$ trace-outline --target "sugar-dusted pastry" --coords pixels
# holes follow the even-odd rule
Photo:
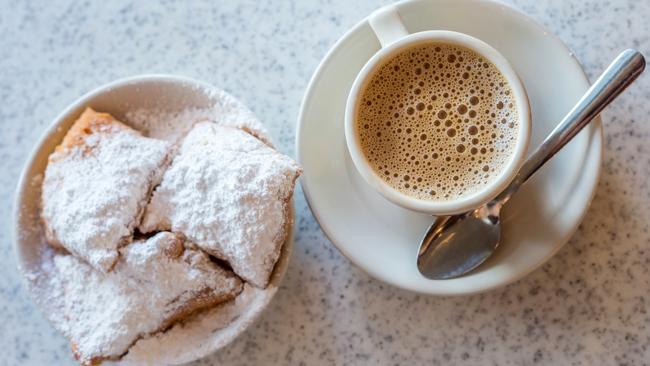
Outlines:
[[[180,236],[167,232],[162,232],[146,240],[138,240],[120,249],[121,257],[111,272],[103,273],[95,270],[87,264],[71,255],[58,255],[54,257],[49,283],[54,294],[47,305],[57,307],[51,316],[54,323],[69,339],[76,356],[83,365],[96,364],[104,360],[116,360],[126,353],[131,345],[141,338],[163,330],[197,312],[234,298],[243,288],[242,281],[232,273],[223,269],[209,259],[208,255],[197,249],[192,249],[184,243]]]
[[[42,185],[42,216],[48,242],[54,246],[63,247],[76,256],[84,260],[97,269],[106,272],[112,268],[118,257],[118,248],[130,240],[144,209],[153,185],[161,176],[161,167],[165,164],[170,146],[168,142],[144,137],[137,131],[114,119],[110,114],[96,112],[88,107],[67,133],[63,141],[50,156]]]
[[[161,184],[157,187],[147,208],[140,228],[142,232],[169,230],[183,234],[205,251],[228,262],[236,274],[258,287],[265,287],[280,253],[281,247],[287,236],[291,222],[290,201],[300,169],[296,163],[245,131],[237,128],[220,126],[209,122],[202,122],[195,125],[183,141],[179,151],[164,174]]]

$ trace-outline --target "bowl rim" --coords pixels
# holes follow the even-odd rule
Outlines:
[[[52,134],[56,133],[70,115],[93,99],[113,89],[131,85],[136,86],[141,83],[148,82],[168,82],[172,84],[182,84],[192,87],[199,93],[203,93],[212,99],[213,97],[204,92],[211,91],[223,93],[244,108],[249,108],[231,94],[211,84],[185,76],[170,74],[141,74],[118,79],[94,88],[77,98],[63,109],[50,123],[34,145],[22,167],[14,195],[12,213],[11,236],[14,259],[20,275],[23,288],[27,289],[29,296],[40,312],[45,316],[46,310],[38,300],[38,295],[28,278],[30,274],[27,265],[25,247],[20,233],[25,229],[20,220],[26,193],[30,191],[35,174],[29,174],[41,154],[43,146]],[[289,203],[289,226],[287,230],[287,237],[282,245],[280,254],[271,274],[269,283],[262,293],[267,295],[264,302],[260,303],[258,307],[241,315],[248,317],[238,329],[223,338],[221,342],[203,352],[198,352],[195,357],[176,357],[184,362],[188,362],[205,357],[227,346],[254,324],[268,307],[278,290],[287,270],[293,250],[295,230],[295,209],[293,195]],[[222,329],[226,329],[236,323],[234,321]],[[44,316],[49,323],[54,326],[49,317]]]

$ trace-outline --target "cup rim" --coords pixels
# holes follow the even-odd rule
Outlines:
[[[506,58],[490,45],[476,38],[463,33],[445,30],[432,30],[410,34],[376,52],[366,63],[358,74],[354,81],[347,98],[344,126],[347,149],[356,168],[367,183],[378,191],[383,197],[396,204],[415,211],[436,215],[450,215],[469,211],[486,203],[500,193],[513,180],[524,160],[530,139],[531,129],[531,116],[529,100],[525,89],[520,79]],[[390,57],[408,47],[427,42],[449,43],[468,48],[489,60],[501,73],[508,83],[514,95],[520,120],[516,146],[508,162],[501,170],[498,176],[481,189],[454,200],[440,201],[416,199],[400,192],[384,181],[372,168],[362,151],[354,125],[361,92],[376,69]]]

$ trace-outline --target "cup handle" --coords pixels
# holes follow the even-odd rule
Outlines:
[[[382,48],[383,48],[396,41],[408,35],[409,33],[404,26],[400,15],[395,5],[390,5],[379,9],[372,13],[369,18],[369,23],[375,34],[380,42]]]

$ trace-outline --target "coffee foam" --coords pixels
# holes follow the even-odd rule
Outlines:
[[[450,200],[473,193],[491,182],[510,160],[517,143],[519,120],[515,99],[508,83],[494,65],[472,50],[459,46],[437,43],[415,46],[403,51],[378,69],[367,84],[357,108],[356,131],[364,154],[376,173],[395,189],[415,198],[427,200]]]

